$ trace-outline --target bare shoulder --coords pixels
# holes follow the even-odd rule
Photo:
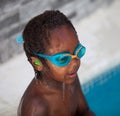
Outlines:
[[[26,98],[24,100],[24,97],[21,101],[18,109],[18,116],[48,116],[47,112],[48,114],[48,110],[47,103],[43,98],[36,96],[38,97]]]

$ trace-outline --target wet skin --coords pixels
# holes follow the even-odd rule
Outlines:
[[[44,67],[42,71],[43,71],[44,76],[41,81],[40,79],[36,80],[34,78],[26,90],[21,100],[18,111],[18,116],[93,116],[93,114],[89,109],[82,92],[81,89],[77,74],[78,69],[80,65],[80,60],[78,59],[72,59],[72,60],[67,66],[63,67],[58,67],[52,64],[51,62],[47,61],[47,66],[48,64],[49,70]],[[61,52],[67,51],[73,54],[74,49],[75,49],[79,42],[76,34],[74,30],[68,26],[64,25],[59,28],[52,30],[50,34],[51,40],[50,46],[48,46],[48,50],[46,54],[50,55]]]

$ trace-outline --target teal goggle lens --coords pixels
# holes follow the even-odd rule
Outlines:
[[[66,52],[67,53],[62,53],[58,54],[50,60],[54,65],[62,67],[63,66],[65,66],[69,64],[71,60],[71,56],[69,55],[69,51],[68,53]]]
[[[74,54],[76,54],[78,58],[82,58],[84,55],[86,51],[86,48],[80,44],[76,47],[76,48],[74,52]]]

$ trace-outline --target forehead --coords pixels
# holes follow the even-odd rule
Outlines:
[[[50,34],[50,45],[48,51],[50,54],[54,54],[60,52],[67,51],[72,52],[75,48],[79,42],[78,38],[76,34],[75,30],[74,30],[70,27],[65,25],[63,26],[62,26],[51,31]]]

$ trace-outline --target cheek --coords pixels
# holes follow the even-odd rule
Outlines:
[[[64,68],[54,68],[53,70],[52,68],[53,79],[57,80],[55,81],[63,82],[64,80],[65,74],[66,76],[66,70],[65,72]]]
[[[52,78],[58,81],[62,81],[61,82],[64,80],[64,77],[66,73],[66,68],[64,67],[58,67],[53,64],[50,62],[46,63],[48,64],[50,73],[52,76]]]
[[[62,77],[60,76],[65,75],[66,71],[65,67],[60,67],[54,66],[50,68],[52,69],[51,70],[54,75],[58,77]]]

